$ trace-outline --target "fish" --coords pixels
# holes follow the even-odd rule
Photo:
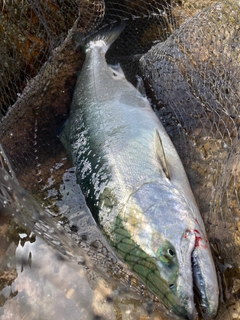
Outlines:
[[[105,54],[124,29],[124,24],[103,30],[85,39],[85,60],[77,80],[69,115],[60,138],[76,170],[76,176],[90,210],[102,232],[119,256],[135,273],[152,293],[157,296],[168,309],[184,319],[195,319],[197,315],[194,290],[198,291],[202,308],[212,318],[217,314],[219,295],[218,282],[214,262],[202,219],[183,166],[175,148],[159,119],[153,110],[148,99],[127,80],[119,64],[113,66],[107,64]]]

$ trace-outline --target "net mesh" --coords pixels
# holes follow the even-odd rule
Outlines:
[[[73,174],[70,163],[57,136],[68,115],[77,75],[84,61],[84,55],[76,45],[73,36],[76,30],[86,34],[96,31],[109,24],[124,21],[126,25],[125,30],[108,52],[107,58],[110,63],[120,62],[125,72],[127,79],[136,84],[136,75],[141,75],[144,81],[147,94],[179,153],[183,162],[205,222],[221,280],[221,306],[218,319],[237,319],[240,314],[238,309],[240,269],[239,252],[240,248],[239,221],[240,198],[239,181],[239,39],[240,33],[239,29],[240,9],[238,1],[202,1],[197,3],[191,0],[136,1],[46,0],[42,1],[2,0],[0,4],[0,141],[11,164],[11,172],[25,189],[29,190],[41,204],[60,220],[67,217],[70,222],[70,231],[83,240],[80,209],[71,202],[64,211],[63,199],[69,191],[67,184]],[[12,201],[5,188],[1,183],[1,203]],[[9,172],[3,160],[0,167]],[[71,195],[76,198],[77,193],[73,191]]]
[[[239,68],[239,48],[236,42],[239,37],[239,6],[235,3],[224,2],[215,4],[209,9],[203,11],[189,21],[185,23],[164,42],[156,45],[140,59],[141,68],[149,88],[153,92],[159,108],[158,112],[174,141],[176,147],[188,171],[192,170],[201,182],[201,188],[199,202],[206,220],[212,231],[225,228],[224,233],[238,234],[239,189],[238,182],[239,160],[238,154],[239,142],[239,81],[240,77]],[[216,31],[216,23],[218,23],[218,28]],[[154,68],[150,64],[154,62]]]

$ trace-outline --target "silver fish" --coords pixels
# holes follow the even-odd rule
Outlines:
[[[111,67],[106,63],[105,54],[112,43],[122,31],[123,26],[96,34],[95,38],[90,38],[85,47],[86,58],[76,84],[70,114],[61,137],[63,143],[77,170],[77,178],[92,213],[106,237],[122,259],[130,266],[146,285],[163,303],[166,307],[185,319],[196,319],[196,310],[194,301],[193,284],[197,287],[201,297],[201,304],[210,316],[214,316],[218,308],[218,283],[214,264],[204,226],[181,161],[167,133],[152,109],[148,100],[130,83],[126,79],[120,66]]]

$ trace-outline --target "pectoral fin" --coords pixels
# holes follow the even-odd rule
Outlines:
[[[166,158],[161,138],[157,129],[155,129],[155,151],[159,162],[160,162],[162,169],[164,172],[167,178],[170,179],[170,172],[168,167]]]

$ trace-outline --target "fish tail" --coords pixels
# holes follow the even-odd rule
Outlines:
[[[82,33],[76,32],[74,35],[74,39],[78,46],[80,46],[83,51],[86,52],[88,48],[93,47],[91,46],[97,45],[101,43],[101,45],[105,51],[106,52],[114,41],[117,39],[124,29],[125,27],[125,23],[121,23],[120,25],[112,25],[107,29],[105,28],[97,32],[95,32],[85,37],[83,37]]]

